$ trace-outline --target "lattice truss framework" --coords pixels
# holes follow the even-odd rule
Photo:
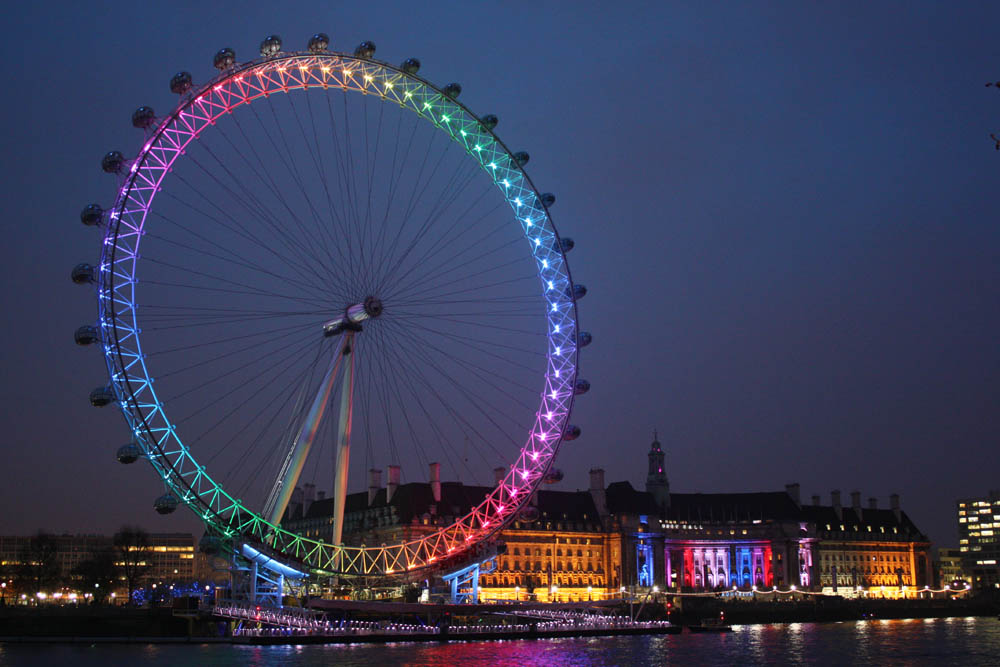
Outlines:
[[[175,110],[158,125],[129,166],[109,218],[99,268],[100,333],[114,391],[134,437],[157,472],[182,502],[194,510],[210,529],[227,538],[269,545],[273,550],[315,571],[359,575],[393,574],[428,566],[490,537],[514,517],[547,472],[559,448],[573,403],[577,368],[577,317],[571,278],[558,235],[535,187],[505,145],[468,109],[425,80],[384,63],[344,54],[296,53],[239,65],[185,96]],[[420,539],[396,545],[376,547],[338,546],[303,537],[269,523],[218,485],[180,439],[178,424],[170,422],[147,369],[140,339],[140,318],[136,311],[136,286],[140,244],[148,214],[161,183],[186,147],[222,116],[269,95],[313,88],[332,89],[372,95],[410,110],[450,135],[489,175],[506,198],[532,249],[548,308],[548,360],[541,403],[525,445],[503,479],[482,502],[454,523]]]

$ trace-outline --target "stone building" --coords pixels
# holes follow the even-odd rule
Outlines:
[[[664,450],[655,435],[648,454],[646,489],[640,492],[625,480],[605,485],[603,469],[591,469],[588,491],[537,490],[526,509],[496,537],[507,546],[495,571],[483,574],[479,583],[481,599],[584,600],[620,596],[623,587],[694,592],[739,589],[797,588],[843,595],[914,596],[932,583],[930,543],[900,508],[898,495],[890,496],[889,509],[879,509],[873,499],[862,509],[859,492],[852,493],[850,506],[842,507],[839,490],[831,494],[831,505],[821,505],[816,495],[808,505],[801,502],[799,484],[790,484],[782,491],[747,493],[671,493]],[[343,540],[348,544],[392,544],[416,538],[446,526],[478,504],[492,488],[440,481],[440,466],[431,463],[428,483],[399,484],[399,467],[390,466],[387,486],[381,486],[381,471],[371,470],[368,492],[347,495]],[[333,498],[315,498],[315,490],[307,487],[295,493],[282,525],[307,537],[329,540],[332,535]]]

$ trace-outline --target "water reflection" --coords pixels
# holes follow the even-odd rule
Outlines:
[[[1000,654],[1000,623],[994,617],[895,621],[878,620],[844,623],[737,626],[731,634],[684,634],[673,636],[649,636],[454,643],[395,643],[386,645],[274,646],[193,645],[34,645],[0,644],[0,667],[17,665],[72,664],[81,667],[106,667],[123,664],[157,667],[182,664],[227,667],[286,665],[297,667],[383,665],[427,665],[433,667],[503,667],[507,665],[539,666],[543,665],[590,666],[687,664],[710,665],[830,664],[871,665],[952,664],[957,665],[995,665]]]

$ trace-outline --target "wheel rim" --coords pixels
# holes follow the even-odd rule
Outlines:
[[[578,361],[576,308],[569,269],[555,229],[536,189],[506,146],[469,110],[424,80],[383,63],[347,55],[287,54],[233,68],[193,93],[156,127],[130,168],[110,216],[100,264],[100,317],[108,366],[118,398],[137,443],[169,488],[215,532],[259,545],[268,544],[278,553],[316,570],[356,574],[392,573],[422,568],[490,537],[516,515],[547,472],[558,450],[572,409]],[[406,108],[450,137],[490,176],[509,205],[532,250],[548,311],[544,391],[526,442],[496,488],[480,503],[453,523],[417,540],[379,547],[337,546],[301,536],[270,524],[215,481],[180,438],[181,426],[171,423],[145,362],[137,300],[139,250],[155,196],[165,177],[186,148],[220,118],[269,95],[317,88],[373,95]]]

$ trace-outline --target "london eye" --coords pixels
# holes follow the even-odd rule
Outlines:
[[[90,394],[94,406],[119,405],[129,429],[116,455],[123,464],[146,459],[163,482],[154,509],[166,514],[183,504],[197,515],[209,532],[246,553],[264,554],[308,572],[348,575],[389,575],[423,570],[487,540],[522,513],[538,484],[562,477],[552,464],[561,446],[581,433],[569,420],[575,398],[590,387],[578,374],[579,350],[591,340],[578,326],[577,303],[587,289],[573,282],[566,258],[574,242],[557,234],[551,213],[556,198],[537,189],[526,172],[529,153],[509,150],[497,134],[498,118],[474,113],[460,101],[460,84],[435,85],[422,77],[416,58],[393,65],[377,59],[371,41],[348,53],[331,51],[327,35],[316,34],[302,51],[287,51],[276,35],[263,40],[258,58],[242,63],[228,47],[215,54],[216,76],[199,85],[184,71],[169,80],[180,101],[165,115],[140,106],[131,119],[144,138],[134,158],[113,150],[104,156],[101,168],[118,179],[114,203],[87,205],[80,219],[102,233],[98,260],[73,268],[72,281],[97,288],[97,320],[76,330],[75,342],[103,349],[110,380]],[[349,491],[361,488],[366,472],[386,464],[412,482],[437,465],[454,478],[491,485],[485,497],[434,529],[394,544],[353,544],[344,531],[345,502]],[[295,487],[305,482],[331,491],[335,509],[329,533],[320,537],[292,532],[281,525]]]

